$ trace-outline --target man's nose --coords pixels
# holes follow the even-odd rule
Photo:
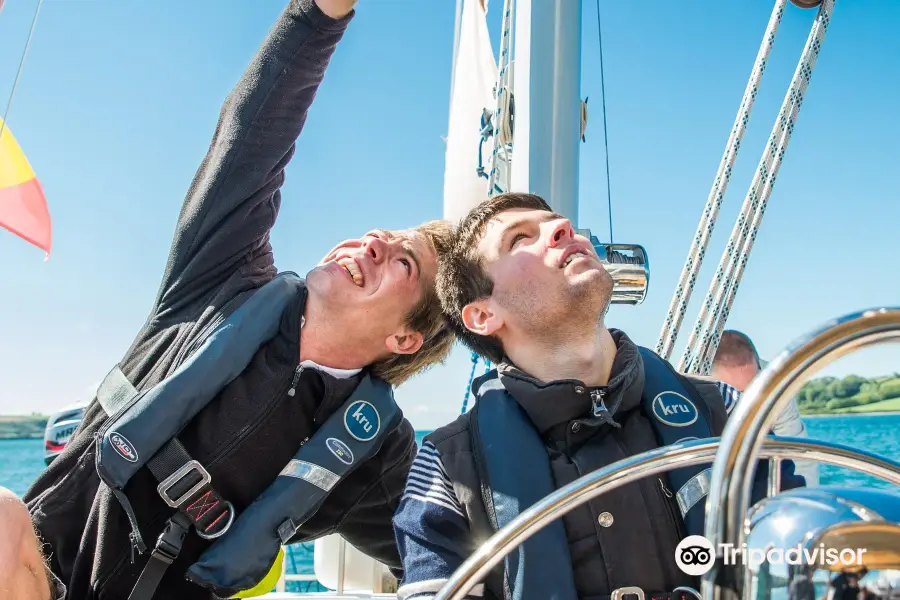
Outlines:
[[[388,249],[388,244],[379,238],[370,238],[366,244],[366,251],[375,263],[378,264],[382,262],[387,255]]]
[[[550,239],[549,247],[556,247],[573,239],[575,235],[574,229],[570,220],[564,218],[551,222]]]

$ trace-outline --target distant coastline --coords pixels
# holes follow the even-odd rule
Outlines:
[[[18,415],[0,416],[0,440],[31,439],[39,439],[43,438],[48,416],[39,414],[33,414],[31,415]]]
[[[900,411],[884,411],[882,412],[853,412],[831,413],[815,413],[811,414],[801,413],[801,418],[823,418],[866,417],[889,416],[893,416],[900,415]]]
[[[868,378],[852,375],[842,378],[824,377],[811,380],[802,387],[795,397],[802,416],[869,414],[893,414],[900,413],[900,373],[895,373],[884,377]]]
[[[802,387],[795,397],[802,416],[807,417],[869,415],[867,416],[900,414],[900,372],[881,377],[868,378],[852,375],[843,378],[825,377],[811,380]],[[31,439],[42,439],[48,418],[42,414],[0,416],[0,440]]]

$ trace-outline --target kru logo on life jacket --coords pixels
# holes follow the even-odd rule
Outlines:
[[[698,410],[691,400],[680,394],[672,391],[666,391],[657,395],[652,402],[652,410],[655,417],[661,422],[671,426],[680,427],[687,427],[697,421],[698,415]]]
[[[326,439],[326,445],[329,451],[337,457],[342,462],[347,465],[352,465],[354,458],[352,452],[348,446],[342,441],[336,438],[331,437]]]
[[[352,437],[359,441],[366,442],[374,439],[380,428],[380,416],[374,406],[368,402],[360,400],[353,403],[346,409],[344,417],[345,428]]]
[[[137,462],[138,456],[134,447],[125,437],[120,434],[115,432],[110,432],[110,441],[113,448],[116,452],[126,460],[133,463]]]

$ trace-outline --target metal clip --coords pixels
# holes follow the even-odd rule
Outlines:
[[[158,492],[161,497],[170,507],[177,508],[191,497],[211,481],[211,476],[199,462],[193,460],[188,462],[171,475],[161,482],[157,487]],[[168,493],[170,489],[192,471],[198,471],[201,477],[200,481],[194,485],[188,490],[177,498],[171,498]]]
[[[610,600],[623,600],[624,596],[631,596],[629,595],[637,596],[637,600],[645,600],[645,596],[644,592],[640,587],[628,586],[627,587],[623,587],[613,590]]]

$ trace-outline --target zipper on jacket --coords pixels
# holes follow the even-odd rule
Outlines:
[[[674,494],[665,483],[662,478],[657,478],[660,489],[664,497],[662,500],[666,507],[675,535],[675,544],[679,542],[685,537],[682,531],[683,517],[680,516],[680,508],[676,511],[675,506],[678,506]]]
[[[675,495],[670,491],[661,478],[658,478],[658,481],[662,490],[664,494],[667,498],[672,499]]]
[[[290,387],[287,392],[287,395],[291,397],[295,396],[296,392],[296,388],[299,382],[301,376],[304,370],[304,366],[299,365],[295,368]]]
[[[591,390],[592,413],[594,417],[600,417],[604,412],[608,412],[604,402],[605,396],[605,392],[599,389]]]
[[[592,417],[601,419],[603,423],[617,428],[621,427],[613,418],[605,404],[606,388],[596,389],[591,391]]]

